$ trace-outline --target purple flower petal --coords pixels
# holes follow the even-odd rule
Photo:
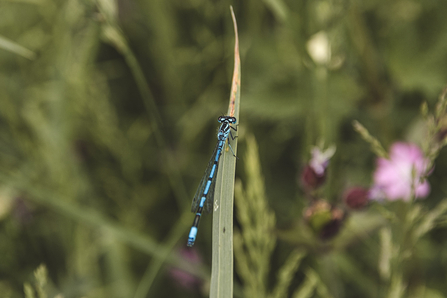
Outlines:
[[[416,198],[426,197],[430,191],[430,187],[427,181],[420,182],[420,178],[426,173],[428,162],[419,147],[414,144],[398,142],[391,146],[389,159],[381,158],[377,158],[377,167],[374,176],[374,184],[369,195],[371,199],[379,200],[383,199],[394,200],[400,199],[409,200],[413,191]]]
[[[312,158],[311,159],[309,163],[310,166],[318,176],[323,176],[325,171],[329,163],[330,158],[334,155],[335,151],[335,146],[330,147],[324,151],[317,147],[313,147],[311,151]]]

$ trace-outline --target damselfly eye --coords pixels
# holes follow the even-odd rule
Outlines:
[[[227,122],[234,124],[236,123],[236,119],[235,117],[227,116],[219,116],[217,121],[221,123],[226,121]]]

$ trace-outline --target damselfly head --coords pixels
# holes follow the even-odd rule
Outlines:
[[[218,122],[222,123],[225,122],[232,123],[230,124],[234,124],[236,123],[236,119],[235,117],[227,116],[219,116],[218,118]]]

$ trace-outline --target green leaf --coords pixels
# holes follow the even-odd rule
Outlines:
[[[233,206],[236,159],[233,155],[231,151],[226,148],[222,155],[217,176],[215,194],[215,205],[218,209],[214,211],[213,217],[212,264],[212,269],[210,293],[211,298],[233,297]],[[240,68],[239,45],[236,21],[232,7],[230,7],[235,31],[235,47],[234,68],[228,115],[236,117],[239,124],[240,82]],[[231,143],[235,155],[237,151],[237,138]]]

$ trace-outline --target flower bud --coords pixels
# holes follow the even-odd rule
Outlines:
[[[369,200],[369,190],[362,187],[354,187],[349,189],[345,192],[343,196],[343,200],[346,206],[354,210],[358,210],[362,209],[368,204]]]
[[[310,206],[305,210],[304,217],[306,221],[314,232],[322,239],[326,240],[331,238],[337,235],[342,225],[345,218],[345,212],[341,209],[335,206],[333,206],[327,202],[323,200],[316,201]]]
[[[301,175],[301,180],[302,184],[306,190],[314,190],[320,186],[325,182],[326,178],[326,171],[324,171],[322,175],[318,175],[311,166],[307,165],[306,166]]]

